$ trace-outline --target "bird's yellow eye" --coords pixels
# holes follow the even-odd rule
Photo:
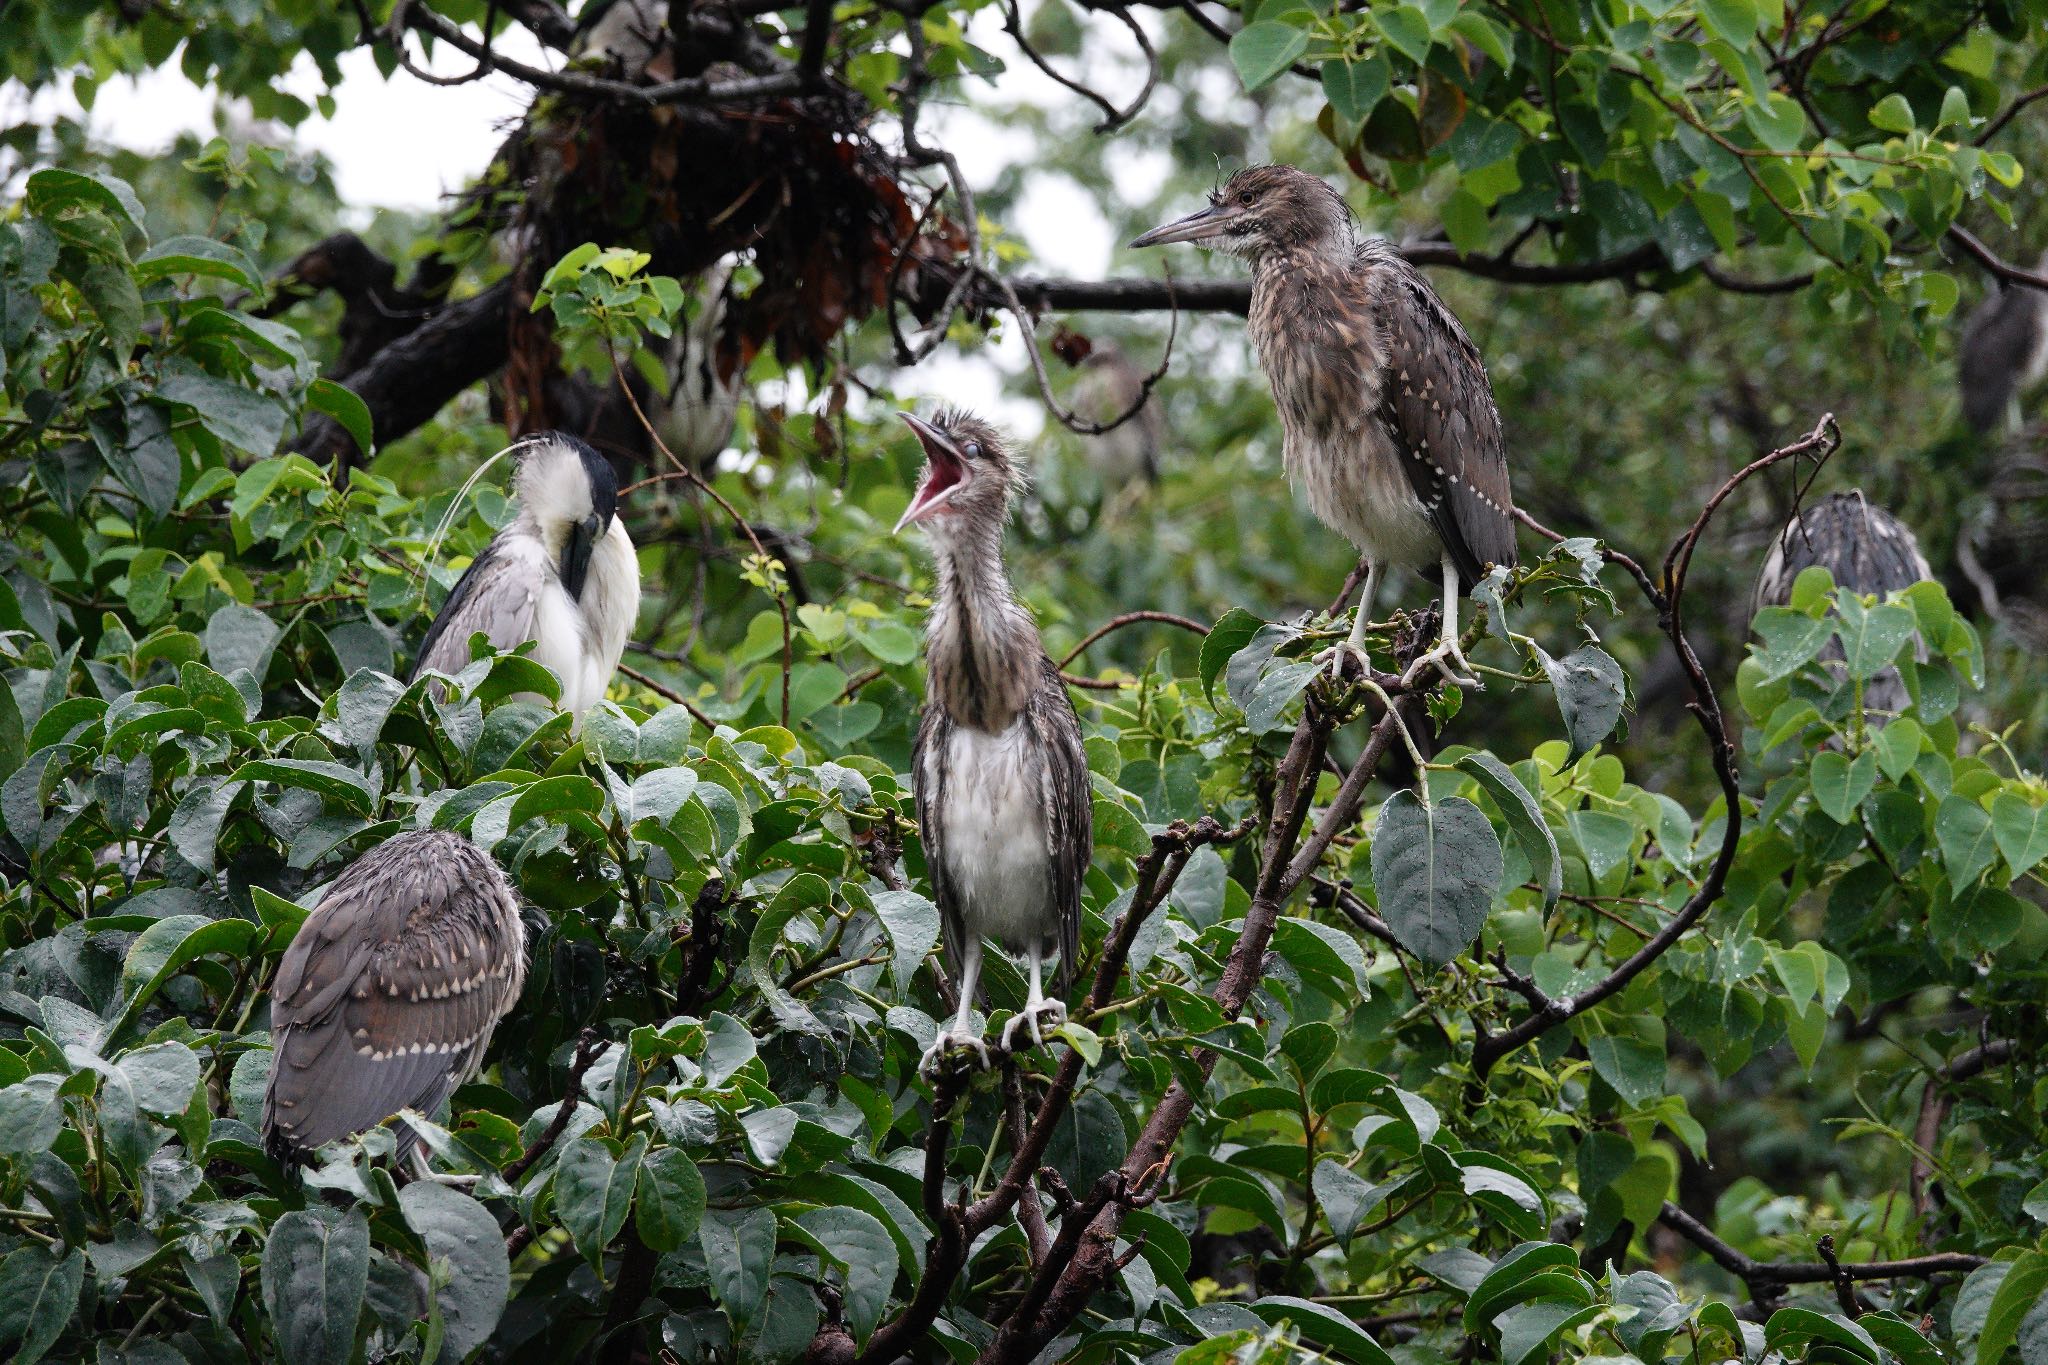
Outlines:
[[[978,441],[968,440],[962,447],[962,453],[968,460],[979,460],[982,456],[982,449]]]

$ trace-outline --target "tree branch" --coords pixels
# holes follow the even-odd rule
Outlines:
[[[1952,1105],[1951,1084],[1975,1077],[1990,1067],[2008,1062],[2014,1053],[2013,1040],[2001,1039],[1987,1042],[1958,1054],[1931,1073],[1924,1088],[1913,1140],[1915,1150],[1909,1173],[1910,1188],[1915,1208],[1924,1215],[1929,1211],[1932,1201],[1931,1181],[1936,1171],[1932,1156]]]
[[[1827,413],[1805,437],[1749,463],[1723,483],[1666,555],[1661,580],[1667,587],[1651,599],[1659,608],[1661,630],[1675,647],[1693,692],[1692,710],[1709,743],[1725,809],[1721,847],[1706,877],[1678,913],[1641,947],[1582,995],[1552,999],[1508,1030],[1478,1038],[1473,1049],[1474,1074],[1482,1081],[1498,1061],[1552,1028],[1616,994],[1671,947],[1720,899],[1735,857],[1741,830],[1741,796],[1734,769],[1735,751],[1712,684],[1684,632],[1683,597],[1693,552],[1713,515],[1734,490],[1759,473],[1783,461],[1811,454],[1823,460],[1840,442],[1833,415]]]
[[[2022,269],[2003,260],[1980,239],[1960,224],[1951,224],[1946,235],[1988,272],[2006,284],[2021,285],[2040,290],[2048,290],[2048,275]]]
[[[1902,1260],[1871,1262],[1759,1262],[1718,1237],[1705,1223],[1672,1202],[1663,1203],[1658,1220],[1700,1248],[1718,1265],[1742,1281],[1753,1299],[1764,1305],[1780,1297],[1784,1287],[1797,1284],[1924,1278],[1946,1273],[1966,1273],[1985,1264],[1988,1258],[1964,1253],[1940,1253]]]

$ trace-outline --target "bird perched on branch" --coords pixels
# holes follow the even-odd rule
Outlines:
[[[1082,880],[1093,855],[1090,788],[1078,716],[1026,608],[1015,599],[1004,566],[1002,538],[1013,488],[1022,481],[1000,434],[969,414],[943,410],[929,421],[904,413],[927,457],[922,479],[896,530],[919,523],[931,544],[938,582],[927,630],[928,692],[913,751],[913,788],[923,847],[960,994],[957,1016],[938,1036],[920,1064],[928,1067],[952,1047],[970,1048],[987,1064],[987,1046],[969,1024],[986,939],[1025,955],[1030,990],[1025,1008],[1003,1031],[1006,1048],[1020,1024],[1042,1045],[1042,1021],[1065,1022],[1064,1001],[1043,994],[1045,960],[1057,950],[1062,988],[1076,973]]]
[[[1812,566],[1827,567],[1840,590],[1881,597],[1933,576],[1912,530],[1857,489],[1834,493],[1797,511],[1774,541],[1754,588],[1751,616],[1768,606],[1789,606],[1798,574]],[[1887,668],[1865,683],[1864,704],[1870,712],[1895,713],[1904,709],[1910,697],[1896,668]],[[1840,660],[1844,654],[1838,639],[1822,650],[1821,658]]]
[[[2048,293],[2024,285],[2004,284],[1973,311],[1967,320],[1956,363],[1965,420],[1974,431],[1983,434],[2014,426],[2015,400],[2048,374]],[[2048,271],[2048,255],[2043,256],[2036,271]]]
[[[1410,677],[1431,663],[1453,680],[1473,686],[1458,640],[1458,598],[1494,566],[1512,566],[1516,559],[1511,490],[1498,415],[1480,353],[1427,280],[1382,239],[1361,237],[1345,202],[1326,182],[1291,167],[1265,164],[1238,171],[1205,209],[1140,235],[1133,247],[1179,242],[1208,244],[1248,260],[1253,271],[1250,332],[1275,396],[1284,428],[1284,467],[1319,519],[1357,544],[1368,568],[1351,636],[1333,661],[1340,672],[1345,652],[1365,659],[1363,644],[1380,576],[1388,566],[1440,567],[1444,589],[1442,634],[1437,645],[1415,661]]]
[[[366,1130],[406,1108],[430,1114],[479,1069],[494,1029],[518,999],[525,979],[525,933],[512,888],[491,858],[460,836],[441,830],[399,834],[357,859],[330,885],[283,955],[271,993],[272,1070],[263,1105],[262,1129],[267,1149],[281,1161],[300,1162],[323,1144]],[[401,1124],[398,1156],[408,1154],[417,1136]]]
[[[1097,339],[1077,364],[1082,374],[1073,391],[1074,413],[1092,423],[1107,423],[1132,414],[1110,430],[1081,436],[1089,462],[1107,490],[1117,491],[1138,481],[1153,483],[1159,478],[1159,453],[1164,437],[1162,412],[1145,387],[1146,374],[1114,343]]]
[[[516,459],[513,487],[519,512],[477,556],[450,593],[423,642],[411,676],[430,670],[453,675],[468,665],[470,636],[482,631],[500,651],[534,640],[533,656],[561,680],[560,708],[577,716],[602,699],[616,669],[637,614],[640,591],[635,549],[617,513],[617,479],[608,461],[583,441],[559,432],[543,432],[507,448]],[[464,493],[489,466],[488,461],[464,486]]]

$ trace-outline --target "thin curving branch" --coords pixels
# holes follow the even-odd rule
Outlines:
[[[1663,1203],[1658,1221],[1700,1248],[1712,1261],[1744,1283],[1752,1299],[1764,1306],[1783,1296],[1782,1291],[1790,1285],[1925,1278],[1948,1273],[1966,1273],[1985,1264],[1988,1258],[1964,1253],[1942,1253],[1891,1261],[1865,1262],[1759,1262],[1717,1236],[1706,1224],[1674,1203]]]
[[[1945,235],[1988,272],[2004,283],[2024,286],[2040,290],[2048,290],[2048,275],[2014,266],[2002,259],[1979,238],[1959,224],[1951,224]]]
[[[2014,1056],[2015,1044],[2011,1039],[1996,1039],[1968,1049],[1934,1070],[1927,1078],[1913,1135],[1914,1153],[1909,1173],[1910,1189],[1915,1209],[1925,1216],[1933,1204],[1934,1152],[1952,1105],[1952,1084],[1975,1077],[1991,1067],[2004,1064]]]
[[[1581,995],[1552,998],[1507,1030],[1478,1037],[1473,1048],[1473,1068],[1482,1083],[1496,1063],[1557,1025],[1576,1016],[1618,993],[1689,931],[1721,897],[1736,854],[1742,826],[1741,796],[1734,765],[1736,751],[1712,684],[1685,633],[1683,611],[1686,580],[1694,551],[1716,511],[1734,491],[1756,475],[1782,462],[1808,456],[1824,460],[1840,442],[1832,413],[1825,415],[1805,437],[1754,460],[1725,481],[1667,553],[1662,572],[1663,591],[1652,598],[1660,613],[1660,628],[1676,649],[1695,699],[1689,704],[1709,744],[1725,807],[1722,844],[1709,871],[1682,909],[1628,958]]]
[[[1122,614],[1094,630],[1070,650],[1058,663],[1063,670],[1092,645],[1113,632],[1131,625],[1148,622],[1172,625],[1188,631],[1206,636],[1210,627],[1187,617],[1167,612],[1143,610]]]

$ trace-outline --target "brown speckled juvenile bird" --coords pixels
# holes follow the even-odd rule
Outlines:
[[[324,1144],[367,1129],[406,1108],[429,1114],[478,1071],[496,1025],[518,1000],[525,978],[525,932],[511,887],[492,859],[465,838],[442,830],[399,834],[357,859],[335,879],[285,950],[272,990],[271,1013],[274,1059],[261,1118],[266,1147],[281,1161],[298,1162]],[[416,1137],[401,1125],[398,1156],[405,1157]]]
[[[1384,240],[1360,236],[1348,207],[1327,183],[1292,167],[1265,164],[1240,171],[1197,213],[1146,232],[1132,246],[1196,241],[1247,259],[1254,275],[1249,328],[1283,421],[1285,469],[1321,521],[1354,541],[1367,563],[1367,578],[1350,637],[1333,662],[1341,671],[1343,652],[1360,656],[1380,576],[1388,566],[1440,566],[1445,590],[1440,642],[1410,669],[1412,678],[1428,663],[1461,684],[1474,685],[1458,643],[1458,597],[1493,566],[1516,563],[1511,491],[1498,415],[1480,353],[1428,281]]]
[[[1002,438],[991,426],[968,414],[943,409],[930,421],[903,413],[926,452],[926,472],[896,529],[919,523],[932,547],[938,581],[927,629],[928,689],[913,752],[913,788],[923,848],[960,994],[957,1016],[937,1037],[921,1064],[928,1068],[950,1048],[969,1048],[987,1060],[987,1046],[969,1024],[985,939],[994,939],[1027,959],[1030,991],[1025,1008],[1003,1031],[1006,1048],[1020,1024],[1042,1044],[1041,1021],[1064,1022],[1065,1003],[1042,992],[1046,957],[1057,950],[1062,986],[1076,974],[1082,881],[1092,856],[1092,807],[1079,719],[1028,611],[1012,593],[1001,550],[1009,503],[1018,474]]]

